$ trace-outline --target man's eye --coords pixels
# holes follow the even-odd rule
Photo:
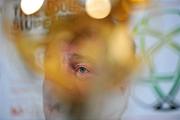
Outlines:
[[[78,68],[77,71],[78,72],[82,74],[84,73],[88,73],[89,71],[86,67],[82,67],[82,66]]]
[[[91,67],[87,64],[78,64],[74,66],[73,69],[74,72],[76,76],[77,77],[81,79],[82,77],[82,79],[86,79],[90,78],[92,74],[92,71]]]
[[[75,71],[78,75],[79,72],[79,74],[83,74],[88,73],[90,72],[86,66],[79,65],[77,66],[76,66]]]

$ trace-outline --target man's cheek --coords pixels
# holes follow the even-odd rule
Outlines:
[[[49,46],[48,47],[46,52],[45,61],[45,81],[49,81],[56,84],[60,88],[66,90],[67,92],[68,93],[72,91],[74,90],[72,89],[75,89],[74,81],[73,79],[69,79],[72,77],[68,75],[64,68],[64,67],[62,55],[60,55],[59,50],[60,49],[59,42],[55,41]]]
[[[62,51],[61,50],[59,43],[56,43],[55,41],[55,43],[51,45],[47,51],[46,55],[45,66],[45,76],[46,81],[49,81],[55,84],[60,88],[58,89],[62,89],[64,90],[64,94],[70,94],[68,95],[78,96],[81,94],[85,94],[89,86],[89,84],[88,80],[79,80],[77,76],[75,76],[69,65],[68,60],[67,60],[63,57],[67,54]]]

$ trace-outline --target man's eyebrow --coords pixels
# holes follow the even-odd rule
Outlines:
[[[68,55],[68,58],[71,62],[71,60],[75,62],[76,60],[77,62],[82,61],[92,63],[94,61],[87,56],[84,56],[77,53],[73,53]]]
[[[78,59],[76,60],[80,59],[84,59],[85,58],[81,55],[76,53],[71,53],[67,55],[69,56],[67,57],[71,60],[72,59]]]
[[[84,56],[77,53],[73,53],[68,55],[69,60],[76,61],[89,61],[87,57]]]

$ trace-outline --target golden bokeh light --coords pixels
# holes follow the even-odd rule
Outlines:
[[[102,19],[106,17],[110,14],[111,8],[111,2],[108,0],[87,0],[86,3],[86,11],[88,15],[96,19]]]
[[[43,6],[44,0],[21,0],[21,8],[24,13],[24,14],[29,15],[34,13],[38,11],[38,9],[39,11],[42,6]]]

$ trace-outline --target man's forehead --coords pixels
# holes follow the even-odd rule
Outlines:
[[[66,56],[68,56],[69,59],[73,61],[86,61],[94,63],[95,62],[99,61],[104,52],[102,51],[105,51],[105,46],[103,46],[104,42],[103,44],[102,40],[83,40],[83,38],[80,42],[79,40],[78,43],[71,44],[67,45],[69,47],[64,51],[66,52],[64,52]]]
[[[84,33],[81,29],[80,32],[80,34],[75,34],[72,40],[66,42],[66,53],[73,54],[74,54],[74,58],[78,58],[81,56],[84,58],[91,59],[89,60],[96,61],[102,61],[102,59],[109,59],[109,57],[112,61],[113,62],[121,62],[121,60],[125,61],[132,58],[134,54],[134,50],[133,41],[128,33],[127,29],[125,27],[121,26],[122,27],[115,27],[107,34],[104,33],[96,30],[90,31],[92,30],[84,30]]]

